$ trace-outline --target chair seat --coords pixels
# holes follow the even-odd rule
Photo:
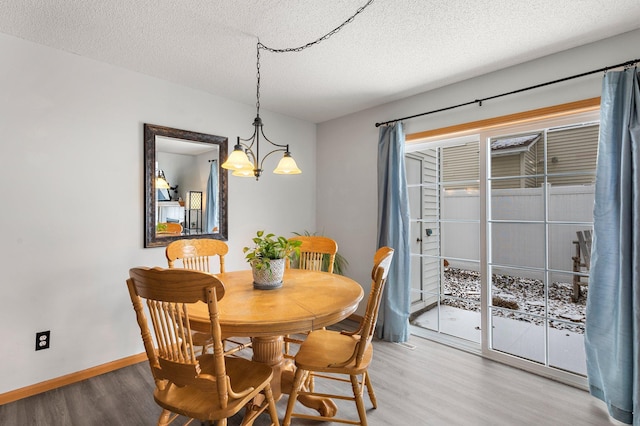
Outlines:
[[[252,386],[255,390],[244,397],[235,399],[229,396],[228,405],[223,411],[219,404],[217,395],[209,391],[202,391],[191,386],[178,387],[172,384],[161,390],[156,388],[154,392],[154,398],[157,404],[168,410],[189,417],[204,420],[215,420],[229,417],[238,412],[239,408],[245,405],[258,394],[261,386],[265,381],[270,381],[273,373],[271,367],[242,358],[225,357],[226,371],[235,392],[240,392]],[[214,355],[206,354],[198,358],[203,374],[214,374]]]
[[[348,374],[359,374],[367,369],[371,361],[373,353],[373,346],[368,344],[360,365],[356,368],[355,352],[356,346],[360,339],[358,335],[353,336],[342,334],[339,332],[321,329],[311,332],[304,341],[295,357],[295,365],[307,371],[330,372]],[[352,358],[346,365],[339,365],[348,360]]]

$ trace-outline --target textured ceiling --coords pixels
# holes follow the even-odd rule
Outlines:
[[[261,52],[261,108],[315,122],[320,122],[635,29],[640,27],[640,0],[375,0],[354,21],[325,41],[301,52],[291,53]],[[0,0],[0,32],[187,86],[251,105],[255,104],[257,38],[267,46],[275,48],[297,47],[314,40],[335,29],[368,0],[56,0]]]

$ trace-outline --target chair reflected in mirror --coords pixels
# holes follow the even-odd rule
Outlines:
[[[159,222],[157,226],[156,232],[158,236],[172,236],[181,235],[183,231],[183,227],[180,223],[166,222]]]

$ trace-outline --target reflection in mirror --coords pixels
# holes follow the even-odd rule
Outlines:
[[[227,185],[227,171],[219,166],[226,159],[227,147],[227,138],[148,124],[144,124],[145,162],[145,247],[165,246],[171,241],[182,238],[211,238],[228,240],[227,209],[228,196]]]

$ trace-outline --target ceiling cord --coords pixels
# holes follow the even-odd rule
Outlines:
[[[258,49],[263,49],[275,53],[279,53],[298,52],[304,50],[325,40],[341,30],[345,26],[350,23],[355,19],[357,15],[364,11],[374,0],[369,0],[366,4],[359,8],[357,10],[354,14],[341,24],[328,33],[317,39],[304,45],[298,47],[277,49],[269,47],[265,45],[258,40]]]

